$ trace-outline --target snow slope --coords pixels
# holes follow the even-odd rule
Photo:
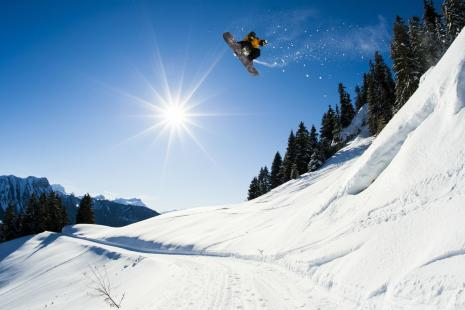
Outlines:
[[[233,258],[189,255],[163,255],[139,252],[46,232],[31,238],[23,238],[9,242],[7,246],[1,244],[0,303],[1,309],[25,310],[30,309],[109,309],[102,297],[94,295],[95,279],[92,273],[93,268],[111,282],[113,298],[120,299],[123,294],[122,309],[174,309],[178,310],[205,309],[271,309],[275,310],[300,309],[319,309],[313,300],[318,299],[317,304],[325,309],[338,309],[339,301],[331,297],[323,290],[312,285],[310,280],[288,273],[286,269],[270,264]]]
[[[0,253],[7,253],[4,259],[0,256],[0,308],[36,309],[32,294],[40,294],[41,305],[56,298],[63,301],[66,293],[91,309],[100,309],[94,300],[83,294],[83,285],[71,286],[78,281],[73,275],[88,265],[110,264],[112,280],[119,283],[127,290],[127,307],[134,309],[280,309],[465,309],[465,32],[463,30],[441,61],[425,76],[418,90],[375,139],[359,137],[329,160],[320,170],[287,183],[258,199],[237,205],[202,208],[172,212],[128,226],[117,228],[87,225],[68,227],[62,236],[42,234],[30,240],[16,241],[0,246]],[[119,266],[137,255],[150,258],[137,271]],[[59,269],[73,274],[62,278],[51,276]],[[160,299],[166,300],[166,304],[140,305]],[[79,309],[78,305],[68,302],[66,309]],[[235,296],[232,282],[241,286]],[[33,263],[35,259],[45,266],[39,269]],[[42,246],[40,238],[52,238]]]

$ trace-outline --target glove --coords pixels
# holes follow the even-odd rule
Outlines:
[[[267,40],[261,40],[261,45],[264,46],[268,44]]]

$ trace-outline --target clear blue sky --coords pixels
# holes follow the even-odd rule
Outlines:
[[[367,61],[377,48],[386,56],[393,21],[396,13],[406,17],[422,14],[422,1],[234,1],[2,1],[0,5],[0,148],[0,174],[47,176],[52,183],[60,183],[70,192],[141,198],[159,211],[207,205],[241,202],[245,199],[250,180],[262,165],[269,165],[276,151],[284,151],[288,134],[302,119],[309,127],[313,123],[319,128],[321,115],[328,105],[337,103],[337,84],[343,81],[351,92],[367,67]],[[168,152],[168,135],[155,130],[130,138],[154,124],[153,113],[141,100],[158,104],[153,88],[164,96],[164,76],[174,92],[183,76],[181,97],[205,77],[190,101],[194,106],[193,113],[210,115],[194,118],[199,127],[189,127],[198,144],[185,133],[173,140]],[[223,43],[222,32],[230,31],[239,38],[252,29],[271,43],[262,51],[261,64],[256,65],[262,76],[251,78]]]

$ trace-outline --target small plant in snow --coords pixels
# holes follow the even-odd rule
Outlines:
[[[94,296],[103,298],[106,303],[111,307],[109,308],[115,308],[119,309],[125,296],[125,292],[118,298],[112,291],[113,288],[109,279],[107,270],[104,264],[103,267],[99,268],[95,266],[90,266],[90,272],[89,277],[92,283],[92,291],[93,291],[92,295]],[[86,273],[83,274],[86,275]]]

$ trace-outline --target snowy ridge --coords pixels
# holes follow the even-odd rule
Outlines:
[[[117,198],[113,200],[113,202],[121,204],[130,206],[134,206],[147,207],[147,206],[141,199],[137,198],[132,198],[128,199],[122,198]]]
[[[62,185],[58,184],[52,184],[50,185],[53,191],[57,193],[59,193],[63,195],[67,195],[65,188]]]
[[[66,228],[64,237],[45,233],[28,240],[19,240],[0,246],[0,253],[9,253],[4,260],[0,255],[0,308],[10,308],[25,296],[38,295],[49,308],[80,309],[84,304],[70,301],[67,294],[76,294],[89,309],[101,309],[83,296],[84,284],[71,286],[79,281],[72,271],[89,264],[109,266],[114,281],[128,289],[128,308],[144,309],[148,306],[157,309],[312,309],[465,309],[465,149],[465,31],[462,31],[443,58],[424,78],[418,90],[376,138],[358,138],[336,154],[319,170],[282,185],[260,198],[237,205],[208,207],[172,212],[121,228],[81,225]],[[142,285],[134,282],[135,277],[157,274]],[[58,268],[65,269],[66,278],[56,278]],[[50,273],[40,273],[35,264],[42,264]],[[16,309],[29,309],[33,304],[25,302]],[[61,258],[62,253],[69,253],[66,258]]]

